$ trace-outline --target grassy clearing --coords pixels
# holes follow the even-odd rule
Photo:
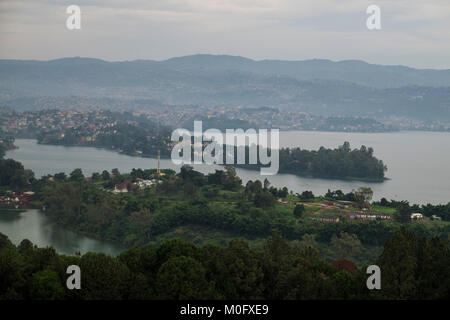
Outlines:
[[[395,214],[396,211],[395,208],[386,207],[375,205],[376,206],[371,206],[371,211],[376,212],[374,213],[385,214],[391,215]]]

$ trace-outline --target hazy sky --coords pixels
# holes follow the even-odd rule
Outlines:
[[[351,0],[132,0],[125,1],[113,0],[58,0],[0,0],[0,58],[29,59],[45,60],[70,56],[94,57],[112,61],[121,60],[150,59],[163,60],[171,57],[202,53],[239,55],[258,60],[265,59],[277,59],[298,60],[321,58],[335,60],[358,59],[380,64],[399,64],[423,68],[450,68],[450,0],[383,0],[379,1]],[[369,31],[366,27],[366,9],[371,3],[381,7],[381,30]],[[66,27],[66,7],[73,4],[81,7],[81,30],[69,31]]]

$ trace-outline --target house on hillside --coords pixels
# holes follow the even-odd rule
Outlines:
[[[156,179],[149,180],[138,178],[136,180],[136,185],[141,189],[149,188],[155,184],[160,180],[154,180]]]
[[[128,180],[126,180],[119,184],[116,184],[114,189],[113,192],[114,193],[127,193],[129,189],[133,188],[134,187],[133,183]]]
[[[340,221],[340,218],[338,217],[311,217],[312,220],[314,220],[322,222],[327,222],[336,223]]]
[[[412,213],[410,217],[412,221],[413,220],[421,220],[423,219],[423,215],[420,213]]]
[[[339,200],[335,201],[343,205],[351,205],[354,203],[351,201],[350,201]]]
[[[369,214],[363,213],[363,214],[355,212],[352,212],[348,214],[348,216],[349,218],[355,220],[369,220],[373,221],[378,220],[387,220],[391,219],[391,216],[386,214]]]

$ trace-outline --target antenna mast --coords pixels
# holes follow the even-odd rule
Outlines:
[[[157,127],[157,137],[158,141],[157,144],[158,142],[157,159],[157,176],[160,177],[160,156],[159,139],[159,120],[158,118]]]

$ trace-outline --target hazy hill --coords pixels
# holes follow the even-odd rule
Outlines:
[[[65,58],[49,61],[0,60],[0,105],[15,108],[34,108],[42,106],[42,98],[52,102],[52,97],[57,97],[62,104],[80,97],[84,99],[150,99],[166,104],[243,105],[267,105],[323,114],[344,115],[397,115],[433,119],[450,119],[450,70],[422,70],[399,66],[381,66],[358,61],[333,62],[328,60],[282,61],[269,60],[257,61],[241,57],[206,55],[195,55],[160,61],[145,60],[114,62],[85,58]]]
[[[296,61],[267,60],[257,61],[241,57],[231,56],[200,55],[195,55],[177,58],[173,58],[159,63],[177,68],[179,70],[211,70],[224,72],[230,70],[248,71],[257,74],[286,76],[301,80],[312,80],[319,79],[336,80],[340,81],[343,80],[362,85],[378,88],[390,88],[406,86],[450,86],[450,70],[415,69],[403,66],[390,66],[370,64],[359,60],[351,60],[335,62],[330,60],[316,59],[312,60]]]

